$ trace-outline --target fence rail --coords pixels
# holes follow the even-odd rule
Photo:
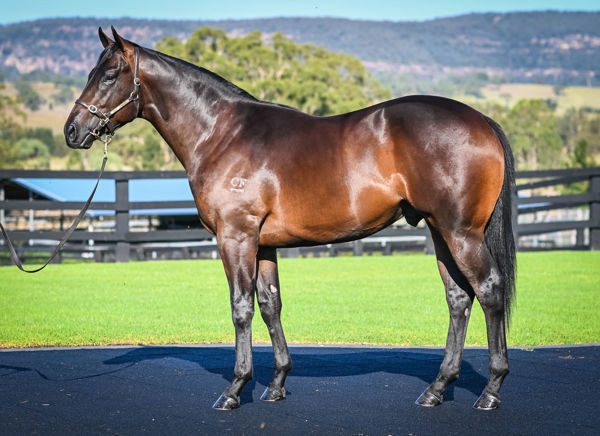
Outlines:
[[[544,222],[535,221],[530,223],[519,220],[517,227],[517,233],[519,237],[569,231],[577,231],[576,244],[565,248],[600,250],[600,167],[589,167],[591,168],[546,170],[538,171],[525,171],[517,172],[517,180],[527,180],[526,182],[517,184],[518,199],[517,197],[515,215],[522,217],[542,212],[548,212],[562,210],[587,210],[587,218],[578,220],[566,219],[555,220]],[[525,195],[529,191],[571,184],[579,182],[588,182],[587,192],[583,193],[562,195]],[[585,242],[585,232],[587,232],[587,242]]]
[[[556,244],[543,243],[536,247],[527,244],[524,238],[558,232],[573,231],[577,234],[574,244],[563,246],[567,248],[600,250],[600,167],[588,168],[517,172],[517,192],[513,213],[518,222],[514,233],[519,239],[521,249],[557,248]],[[146,251],[153,254],[179,251],[182,258],[194,253],[203,253],[213,257],[217,255],[215,237],[203,229],[169,229],[140,232],[130,230],[131,210],[189,208],[195,207],[194,201],[129,201],[129,181],[141,179],[185,179],[185,173],[181,171],[107,171],[103,179],[115,181],[115,201],[92,202],[89,210],[106,210],[114,212],[114,224],[111,231],[102,231],[79,229],[71,236],[65,250],[78,256],[85,252],[90,253],[99,261],[108,257],[119,262],[128,261],[132,255],[140,259],[147,258]],[[394,227],[389,227],[366,239],[350,243],[282,250],[282,256],[292,256],[325,253],[332,255],[347,251],[357,255],[378,251],[385,254],[404,249],[420,249],[432,253],[433,247],[428,228]],[[4,186],[17,178],[95,179],[97,172],[79,171],[0,170],[0,219],[6,216],[6,211],[29,211],[30,217],[34,216],[34,211],[64,211],[80,209],[85,202],[63,201],[53,201],[45,199],[4,199]],[[8,231],[11,238],[19,242],[18,247],[21,256],[33,257],[38,253],[47,251],[64,233],[57,230],[36,230],[32,228],[28,231]],[[587,192],[564,195],[530,195],[534,191],[577,182],[588,182]],[[586,209],[587,219],[541,221],[535,217],[542,213],[548,214],[558,210],[575,209]],[[7,254],[6,246],[0,245],[0,254]],[[530,223],[519,218],[530,217]]]

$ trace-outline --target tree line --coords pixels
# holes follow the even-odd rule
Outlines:
[[[162,38],[156,45],[157,50],[211,70],[239,86],[260,99],[292,106],[314,115],[325,116],[351,111],[391,98],[392,93],[370,74],[359,60],[346,54],[334,53],[312,44],[299,44],[281,34],[266,35],[256,31],[241,37],[229,37],[224,30],[204,27],[197,30],[185,41],[172,37]],[[600,153],[600,113],[584,109],[570,109],[561,115],[557,114],[551,102],[539,99],[523,99],[510,108],[494,103],[472,103],[480,110],[493,118],[503,126],[511,143],[519,169],[536,169],[589,166],[598,164],[597,157]],[[28,88],[24,86],[17,99],[12,99],[0,93],[0,167],[5,168],[48,168],[52,157],[63,158],[65,167],[72,169],[90,169],[86,160],[90,155],[74,150],[69,152],[60,134],[55,138],[49,128],[23,128],[18,120],[24,115],[19,106],[27,103]],[[114,147],[110,164],[113,169],[175,169],[181,166],[162,139],[148,123],[138,121],[123,128],[119,133],[118,146]],[[473,89],[488,78],[475,76],[469,86]],[[93,147],[91,154],[101,153],[98,147]],[[73,83],[62,83],[66,90]],[[30,85],[26,77],[20,82]],[[72,101],[72,95],[64,97]]]

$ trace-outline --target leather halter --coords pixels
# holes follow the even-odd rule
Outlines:
[[[110,138],[114,135],[116,128],[111,124],[110,119],[117,113],[131,102],[138,101],[139,97],[139,90],[141,83],[139,76],[139,49],[136,45],[135,50],[135,55],[134,78],[133,82],[134,88],[127,99],[126,99],[113,109],[107,113],[102,112],[98,107],[92,104],[88,104],[80,99],[78,99],[74,102],[83,106],[92,114],[100,119],[98,125],[88,133],[97,139],[101,139],[101,136],[104,132],[105,127],[108,131],[106,134],[108,142],[110,142]]]

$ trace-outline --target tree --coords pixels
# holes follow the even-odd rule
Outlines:
[[[14,119],[12,115],[24,118],[24,113],[19,109],[17,101],[7,96],[0,93],[0,168],[20,168],[21,166],[17,150],[13,145],[14,138],[23,130],[20,126]],[[4,83],[0,81],[0,92],[5,88]]]
[[[24,129],[20,135],[18,135],[19,139],[23,137],[28,138],[33,138],[37,139],[46,145],[51,154],[54,154],[54,150],[56,149],[56,144],[55,139],[53,133],[51,129],[47,127],[38,127],[34,128],[30,128]]]
[[[68,104],[74,101],[75,97],[73,91],[70,86],[64,85],[60,85],[60,90],[56,93],[50,96],[51,100],[57,104],[63,105]]]
[[[274,35],[266,42],[267,38],[257,31],[250,33],[243,37],[228,37],[224,30],[205,27],[195,31],[187,41],[182,42],[175,38],[164,38],[157,43],[156,48],[164,53],[178,57],[217,73],[260,99],[279,103],[296,107],[306,112],[322,116],[351,111],[391,97],[390,92],[373,79],[359,60],[349,55],[330,52],[321,47],[310,44],[300,45],[279,33]]]
[[[591,148],[586,139],[580,139],[576,144],[572,153],[569,153],[568,158],[568,166],[578,168],[589,167],[597,165],[596,161],[592,155]],[[568,184],[561,189],[561,193],[564,195],[571,194],[581,194],[587,192],[589,189],[589,181],[582,181]]]
[[[564,91],[567,85],[564,81],[553,86],[553,91],[555,96],[558,97],[562,95],[564,95]]]
[[[83,170],[85,169],[83,160],[81,154],[80,150],[71,150],[68,154],[66,165],[67,170]]]
[[[570,156],[570,161],[571,167],[589,167],[597,165],[594,158],[592,155],[590,146],[587,140],[581,138],[576,144],[573,152]]]
[[[162,168],[165,163],[164,154],[163,150],[161,150],[161,145],[159,140],[154,132],[145,135],[143,147],[141,151],[142,167],[147,170],[156,170]]]
[[[559,134],[558,121],[556,117],[543,99],[522,99],[507,114],[504,127],[513,149],[518,169],[527,169],[557,168],[561,166],[563,145],[563,141]]]
[[[580,157],[584,149],[586,154],[591,158],[595,155],[600,154],[600,113],[596,112],[591,112],[584,109],[575,109],[571,108],[565,112],[563,116],[559,119],[559,133],[565,144],[570,166],[582,166],[574,163],[583,161],[579,158],[574,158],[577,153]]]
[[[19,163],[28,169],[49,169],[50,165],[50,153],[47,146],[37,138],[23,138],[15,143],[14,148],[17,152]]]
[[[30,109],[32,111],[37,111],[43,103],[42,97],[35,91],[30,83],[25,81],[17,81],[13,83],[15,87],[26,108]]]

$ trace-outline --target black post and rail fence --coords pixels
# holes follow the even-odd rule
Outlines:
[[[517,192],[514,197],[513,217],[517,223],[515,230],[520,250],[557,249],[600,250],[600,167],[517,172]],[[190,208],[196,207],[193,201],[131,201],[129,196],[131,179],[183,179],[186,175],[181,171],[113,171],[105,173],[104,179],[115,182],[115,202],[93,201],[89,210],[112,211],[109,226],[101,230],[84,223],[74,232],[65,248],[65,256],[94,258],[98,261],[107,260],[126,262],[131,259],[217,257],[215,237],[200,227],[184,229],[150,228],[144,231],[130,229],[131,210],[152,210]],[[98,173],[84,171],[0,170],[0,217],[23,260],[32,262],[50,251],[53,243],[61,238],[64,232],[61,228],[37,229],[32,224],[26,229],[13,228],[8,218],[17,215],[25,219],[27,213],[30,220],[40,211],[61,214],[80,210],[84,202],[56,201],[31,195],[26,199],[11,199],[5,190],[6,186],[21,178],[95,179]],[[433,247],[427,226],[410,227],[402,220],[399,225],[391,226],[365,239],[348,243],[280,250],[281,255],[287,257],[350,254],[358,256],[377,252],[386,255],[405,250],[433,252]],[[2,240],[0,247],[0,264],[10,264],[7,248]],[[547,236],[559,232],[569,232],[573,235],[566,243]],[[579,183],[579,188],[567,190],[565,186]],[[64,229],[70,224],[68,219],[64,219]]]

